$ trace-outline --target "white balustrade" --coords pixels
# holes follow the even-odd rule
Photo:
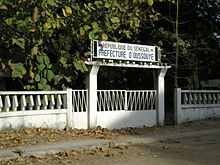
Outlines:
[[[59,109],[67,109],[67,91],[14,91],[0,91],[0,112],[19,111],[40,110],[52,110],[56,108]],[[87,100],[87,96],[83,94],[82,96],[83,100],[82,99],[79,101],[85,102],[86,105]],[[79,91],[79,96],[81,96],[81,91]],[[87,108],[87,105],[84,106]],[[83,104],[85,103],[81,103],[79,104]]]
[[[220,104],[220,91],[208,90],[181,90],[181,104],[184,105],[199,105],[216,104]]]

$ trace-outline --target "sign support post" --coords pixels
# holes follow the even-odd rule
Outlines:
[[[164,125],[165,113],[165,87],[164,78],[168,69],[169,68],[162,68],[159,73],[157,81],[157,97],[158,95],[157,100],[157,121],[158,125],[162,126]]]
[[[97,126],[97,76],[100,66],[98,65],[92,65],[89,72],[88,83],[88,128],[93,128]]]

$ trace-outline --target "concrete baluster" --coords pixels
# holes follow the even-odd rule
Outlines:
[[[212,97],[211,93],[208,93],[208,103],[211,104],[212,104]]]
[[[218,93],[213,93],[213,98],[212,96],[213,100],[212,103],[214,104],[218,103],[217,102],[216,94]]]
[[[40,95],[37,95],[36,99],[36,103],[35,107],[36,105],[36,110],[40,110],[41,104],[41,100]]]
[[[21,98],[21,111],[25,111],[25,109],[27,105],[26,99],[25,95],[22,95]]]
[[[217,104],[220,104],[220,93],[217,93]]]
[[[55,100],[54,95],[51,95],[50,102],[50,106],[49,104],[50,109],[54,109],[55,104]]]
[[[46,110],[47,109],[48,103],[48,97],[49,96],[45,95],[44,94],[42,102],[43,108],[41,109]]]
[[[199,96],[199,104],[203,104],[204,103],[203,100],[201,93],[200,92],[198,98]]]
[[[64,109],[67,109],[67,95],[64,95],[63,98],[63,105]]]
[[[33,110],[34,104],[34,102],[33,95],[30,95],[29,98],[29,110]]]
[[[189,100],[188,97],[187,93],[182,94],[184,95],[183,98],[183,104],[187,104]]]
[[[207,104],[207,97],[206,93],[203,93],[203,103],[206,104]]]
[[[18,103],[17,95],[14,95],[12,99],[12,111],[17,111],[17,107],[19,106]]]
[[[193,100],[192,93],[189,93],[189,104],[192,104],[193,102]]]
[[[56,104],[57,108],[57,109],[61,109],[62,104],[62,100],[61,95],[58,95],[57,98],[57,106]]]
[[[9,110],[11,106],[10,96],[9,98],[8,94],[6,97],[5,95],[5,103],[4,110],[5,112],[9,112]]]
[[[1,95],[0,97],[0,112],[2,112],[3,108],[3,103]]]
[[[197,93],[193,93],[193,104],[197,104],[198,100]]]

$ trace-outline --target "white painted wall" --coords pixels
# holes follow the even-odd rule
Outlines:
[[[178,122],[182,123],[190,121],[205,119],[212,118],[220,118],[220,105],[219,107],[213,108],[214,107],[198,108],[191,108],[181,109],[181,113],[179,113],[180,117],[179,115],[180,121]]]
[[[66,127],[66,117],[67,111],[65,110],[49,110],[45,111],[33,111],[13,112],[4,112],[0,113],[0,130],[14,129],[27,128],[53,128],[62,129]]]
[[[175,90],[175,95],[174,93],[175,103],[175,108],[174,106],[175,114],[175,120],[177,124],[179,124],[190,121],[205,119],[212,118],[220,118],[220,92],[219,90],[213,91],[215,90],[182,90],[179,88]]]
[[[87,129],[88,127],[88,119],[87,112],[74,112],[73,115],[72,119],[73,121],[73,127],[79,129]]]
[[[156,110],[144,110],[140,111],[126,111],[126,126],[129,127],[144,127],[142,126],[151,127],[157,125],[157,115]]]
[[[129,111],[122,110],[118,111],[112,111],[98,112],[97,115],[97,125],[99,125],[99,126],[111,129],[116,129],[128,127],[144,127],[142,126],[150,127],[154,126],[157,124],[156,119],[156,110],[151,110],[133,111]]]
[[[97,125],[102,127],[112,129],[117,128],[115,129],[119,128],[126,127],[126,118],[125,111],[123,110],[119,111],[102,111],[97,113]]]

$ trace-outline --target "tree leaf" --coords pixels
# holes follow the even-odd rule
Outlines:
[[[47,72],[47,78],[49,82],[54,78],[54,74],[53,71],[49,70]]]
[[[59,75],[55,75],[54,78],[54,85],[57,85],[63,77],[64,76]]]
[[[51,86],[50,85],[46,85],[45,87],[44,85],[44,90],[49,91],[51,90]]]
[[[83,27],[85,31],[88,31],[90,28],[90,26],[88,25],[84,25]]]
[[[52,28],[52,24],[48,22],[47,21],[44,25],[44,29],[48,30],[48,29]]]
[[[104,33],[102,35],[102,39],[103,41],[107,41],[108,39],[108,35]]]
[[[43,71],[44,67],[45,69],[45,64],[41,63],[43,64],[40,64],[37,66],[40,71]]]
[[[103,6],[103,1],[95,1],[94,4],[98,7],[96,8],[101,9]]]
[[[12,23],[14,19],[15,18],[9,18],[5,19],[5,21],[7,25],[12,25]]]
[[[89,34],[89,39],[91,40],[95,39],[95,36],[93,31],[90,31]]]
[[[85,35],[85,32],[83,28],[81,26],[80,29],[80,35],[83,36]]]
[[[88,70],[87,66],[83,63],[82,64],[82,68],[83,68],[86,73]]]
[[[115,23],[120,23],[120,21],[118,17],[113,17],[109,19],[112,21],[110,22]]]
[[[15,39],[14,37],[12,40],[12,44],[15,44],[23,49],[24,49],[25,45],[25,39],[23,38]]]
[[[147,0],[148,5],[151,6],[153,5],[153,0]]]
[[[39,64],[44,63],[44,61],[43,56],[39,55],[37,56],[36,57],[37,61]]]
[[[61,57],[59,60],[61,64],[65,65],[67,62],[67,58],[65,57]]]
[[[76,70],[83,71],[83,69],[80,63],[78,62],[74,62],[74,68],[75,66]]]
[[[44,87],[41,83],[38,83],[38,89],[42,90]]]
[[[42,85],[46,85],[47,84],[47,80],[45,78],[41,78],[40,82]]]
[[[40,82],[40,78],[41,79],[39,74],[38,73],[35,77],[35,81],[38,82]]]
[[[43,58],[46,65],[49,65],[50,64],[50,60],[48,56],[46,55],[44,55]]]
[[[65,9],[63,8],[62,7],[62,12],[65,18],[66,17],[68,16]]]
[[[54,0],[48,0],[46,1],[49,5],[54,6],[55,4]]]
[[[65,8],[66,14],[71,15],[72,14],[72,10],[69,6],[65,6]]]

